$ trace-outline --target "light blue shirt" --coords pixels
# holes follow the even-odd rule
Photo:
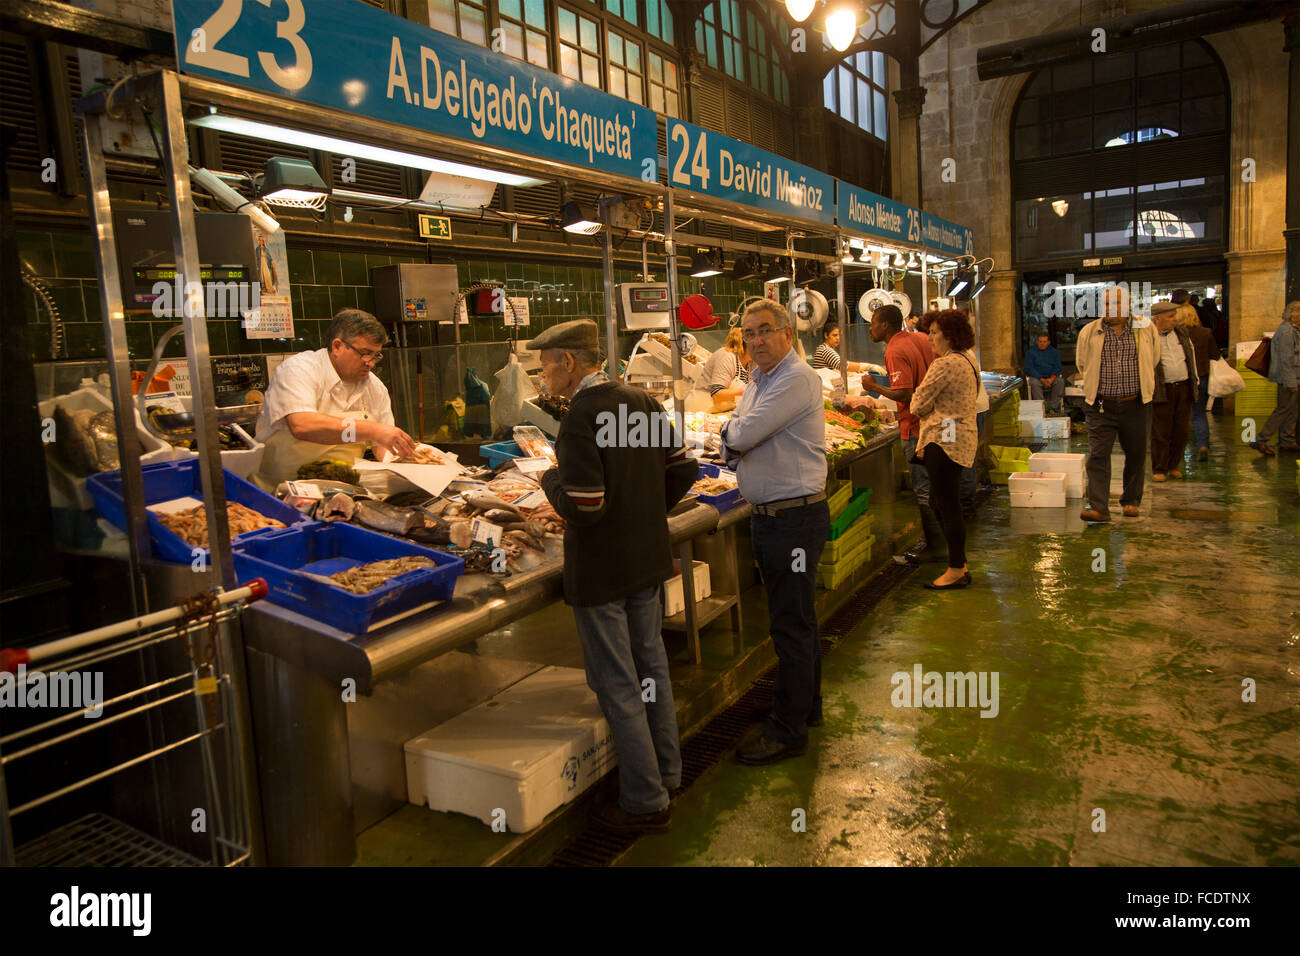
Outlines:
[[[723,459],[737,471],[739,488],[745,499],[754,504],[763,504],[825,492],[827,480],[824,403],[821,378],[793,349],[767,374],[756,368],[734,412],[721,431]]]

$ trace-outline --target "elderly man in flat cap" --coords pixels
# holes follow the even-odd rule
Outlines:
[[[588,319],[562,323],[540,333],[527,347],[541,352],[542,376],[551,394],[571,399],[555,444],[558,466],[542,475],[542,486],[551,505],[565,521],[564,600],[573,607],[588,680],[610,725],[619,769],[619,803],[596,808],[597,821],[610,829],[633,832],[667,831],[671,823],[670,794],[680,786],[681,757],[667,657],[662,638],[661,586],[673,572],[666,512],[680,501],[697,477],[698,463],[687,457],[679,435],[663,426],[668,420],[661,404],[643,390],[609,381],[603,371],[596,324]]]

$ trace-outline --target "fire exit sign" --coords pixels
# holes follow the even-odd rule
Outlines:
[[[420,214],[418,217],[419,233],[422,238],[431,239],[441,239],[448,240],[452,238],[451,222],[449,217]]]

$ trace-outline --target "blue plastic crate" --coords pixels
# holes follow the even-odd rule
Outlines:
[[[479,452],[482,457],[486,458],[491,468],[495,468],[507,460],[524,457],[523,452],[515,441],[509,441],[491,444],[480,445]]]
[[[203,496],[197,457],[187,460],[155,463],[141,467],[145,506],[189,496],[202,500]],[[236,502],[287,525],[299,524],[310,520],[307,516],[223,468],[225,491],[228,502]],[[126,522],[120,470],[92,475],[87,478],[87,487],[100,515],[119,528],[125,529]],[[192,548],[162,524],[153,512],[146,512],[155,557],[161,560],[189,564],[196,557]],[[260,529],[234,538],[236,542],[264,532]]]
[[[726,512],[745,501],[738,488],[715,496],[697,494],[697,499],[701,502],[712,506],[720,513]],[[729,470],[717,465],[702,462],[699,466],[700,477],[717,477],[721,474],[734,475]]]
[[[270,601],[349,633],[361,634],[378,622],[430,601],[449,600],[464,569],[463,559],[380,533],[339,522],[312,524],[268,531],[247,537],[233,553],[236,575],[243,581],[257,576],[267,580]],[[432,559],[437,567],[417,569],[397,576],[367,594],[359,595],[308,576],[302,572],[326,576],[364,563],[418,554]]]
[[[870,376],[880,385],[886,387],[890,387],[890,380],[888,375],[884,373],[869,372]]]

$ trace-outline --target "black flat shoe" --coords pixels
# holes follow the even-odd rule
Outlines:
[[[661,810],[645,814],[631,814],[616,803],[599,804],[592,812],[592,822],[603,829],[625,833],[640,833],[667,832],[671,827],[671,807],[666,807]]]
[[[736,758],[739,763],[752,766],[768,765],[790,757],[806,754],[808,745],[798,746],[790,745],[769,739],[761,733],[757,738],[737,750]]]
[[[970,583],[970,579],[969,572],[960,579],[945,585],[937,585],[932,582],[927,582],[923,585],[927,589],[940,591],[944,590],[965,589]]]

